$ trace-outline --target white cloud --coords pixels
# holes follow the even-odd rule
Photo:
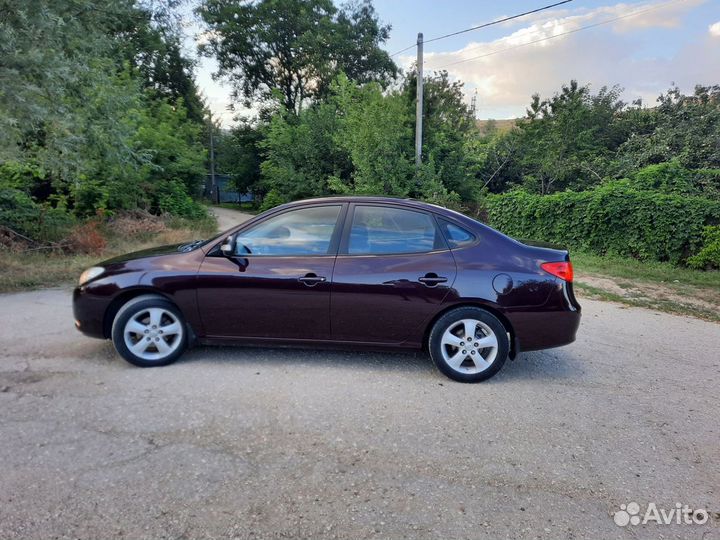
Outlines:
[[[426,72],[445,68],[455,77],[465,82],[468,99],[477,88],[478,118],[508,118],[522,115],[533,93],[549,96],[572,78],[584,84],[591,83],[596,91],[602,85],[618,83],[626,89],[624,99],[631,100],[641,97],[645,103],[653,103],[658,94],[675,81],[683,90],[691,90],[695,83],[715,83],[720,67],[720,48],[714,38],[720,37],[720,21],[709,26],[705,40],[687,46],[671,58],[634,58],[638,43],[636,31],[654,28],[678,28],[685,13],[708,0],[658,1],[653,2],[621,3],[594,8],[556,9],[538,13],[501,24],[510,34],[492,41],[469,43],[460,50],[444,53],[426,52]],[[213,59],[201,58],[197,70],[198,83],[215,115],[226,126],[232,125],[235,113],[227,109],[231,101],[229,85],[210,77],[217,67]],[[406,70],[416,59],[413,51],[397,60]],[[198,30],[189,46],[208,41],[209,34]],[[597,24],[610,19],[618,19],[591,29],[579,31],[581,27]],[[237,111],[251,116],[255,111]]]
[[[637,34],[629,31],[653,27],[674,27],[679,25],[684,14],[704,0],[688,0],[680,3],[617,4],[589,10],[583,9],[544,19],[539,17],[508,35],[490,42],[473,42],[458,51],[426,54],[425,71],[447,69],[451,75],[465,82],[468,96],[477,88],[478,116],[499,118],[522,115],[533,93],[538,92],[546,97],[559,89],[560,85],[573,78],[582,83],[590,83],[596,91],[602,85],[617,83],[626,88],[624,99],[631,100],[641,96],[646,103],[648,97],[655,97],[673,82],[688,90],[696,83],[713,83],[708,79],[720,71],[720,49],[708,39],[687,46],[671,58],[649,58],[635,54],[638,50]],[[578,31],[584,27],[620,17],[624,17],[598,28]],[[401,59],[407,68],[415,58],[408,56]],[[639,12],[638,16],[627,16]]]

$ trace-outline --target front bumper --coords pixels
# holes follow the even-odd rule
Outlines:
[[[108,297],[97,296],[89,293],[86,286],[83,286],[74,288],[73,295],[73,312],[76,328],[84,334],[90,337],[104,339],[108,337],[105,332],[104,323],[104,318],[109,302]]]

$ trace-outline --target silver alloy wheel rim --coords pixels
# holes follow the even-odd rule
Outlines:
[[[441,353],[446,364],[456,372],[466,374],[475,374],[484,371],[490,367],[496,359],[498,350],[498,342],[497,337],[490,327],[481,321],[473,319],[463,319],[453,323],[446,329],[441,338]]]
[[[123,333],[126,347],[137,357],[149,361],[160,361],[165,359],[178,349],[182,340],[183,328],[177,317],[171,312],[165,309],[156,307],[143,309],[132,316],[125,325]]]

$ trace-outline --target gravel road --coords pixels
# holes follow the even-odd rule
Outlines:
[[[717,515],[704,525],[615,525],[611,514],[630,501],[671,509],[678,502],[718,513],[720,488],[718,407],[720,325],[587,299],[578,342],[565,348],[521,355],[492,380],[480,385],[456,384],[436,372],[426,355],[249,348],[195,348],[173,367],[136,369],[115,355],[109,343],[85,338],[73,329],[69,289],[0,295],[0,539],[69,538],[705,538],[719,538],[720,522]]]
[[[212,207],[211,211],[216,217],[218,224],[218,231],[224,231],[233,227],[238,224],[250,219],[253,215],[246,213],[220,207]]]

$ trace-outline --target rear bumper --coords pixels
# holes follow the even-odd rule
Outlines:
[[[553,348],[569,344],[575,341],[581,318],[581,308],[574,295],[572,284],[562,282],[556,294],[552,294],[547,303],[537,310],[505,313],[511,323],[515,333],[516,345],[520,351],[529,351]]]
[[[509,318],[515,332],[517,343],[520,351],[531,351],[557,347],[569,344],[575,341],[581,318],[580,311],[562,311],[560,312],[542,312],[534,313],[526,312],[513,314]]]

